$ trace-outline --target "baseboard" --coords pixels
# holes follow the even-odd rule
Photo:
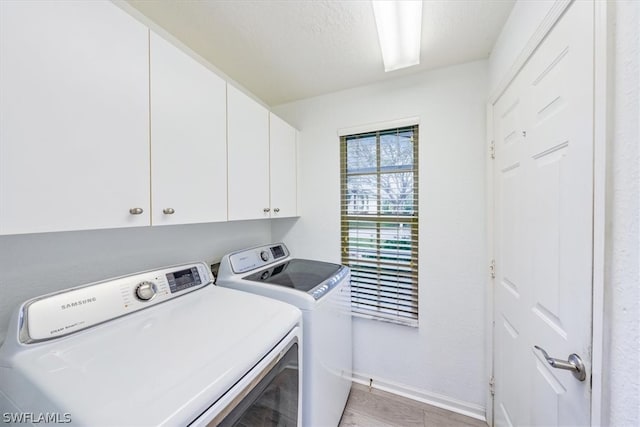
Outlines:
[[[462,401],[439,394],[420,390],[410,387],[359,373],[354,372],[352,378],[353,382],[367,386],[370,386],[370,379],[373,378],[371,385],[372,388],[391,393],[407,398],[434,406],[477,419],[486,422],[485,407]]]

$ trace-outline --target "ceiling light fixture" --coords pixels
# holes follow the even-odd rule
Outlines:
[[[372,4],[386,73],[387,72],[419,64],[420,60],[421,27],[422,19],[422,0],[372,0]]]

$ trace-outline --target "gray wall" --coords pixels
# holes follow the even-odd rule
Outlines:
[[[67,288],[130,273],[191,261],[218,261],[226,252],[270,242],[271,236],[270,222],[266,220],[156,227],[149,227],[5,236],[0,236],[0,342],[6,334],[10,315],[20,303],[32,297]]]

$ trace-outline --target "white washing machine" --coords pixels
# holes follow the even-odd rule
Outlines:
[[[0,412],[3,424],[38,425],[48,422],[93,426],[138,426],[267,425],[290,426],[301,425],[300,391],[302,387],[300,311],[289,304],[212,285],[210,270],[206,264],[196,263],[157,270],[83,286],[33,299],[22,304],[12,318],[7,337],[0,350]]]
[[[350,271],[346,266],[318,261],[292,258],[284,244],[278,243],[238,251],[224,256],[220,264],[216,283],[220,286],[229,287],[280,300],[294,305],[302,310],[303,317],[304,360],[303,379],[303,425],[307,427],[334,427],[338,425],[350,391],[352,372],[352,334],[350,290]]]

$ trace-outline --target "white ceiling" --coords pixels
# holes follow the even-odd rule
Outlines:
[[[365,0],[135,0],[127,0],[131,5],[271,106],[434,68],[487,58],[515,0],[429,0],[423,2],[423,21],[420,65],[388,73],[384,72],[371,3]]]

